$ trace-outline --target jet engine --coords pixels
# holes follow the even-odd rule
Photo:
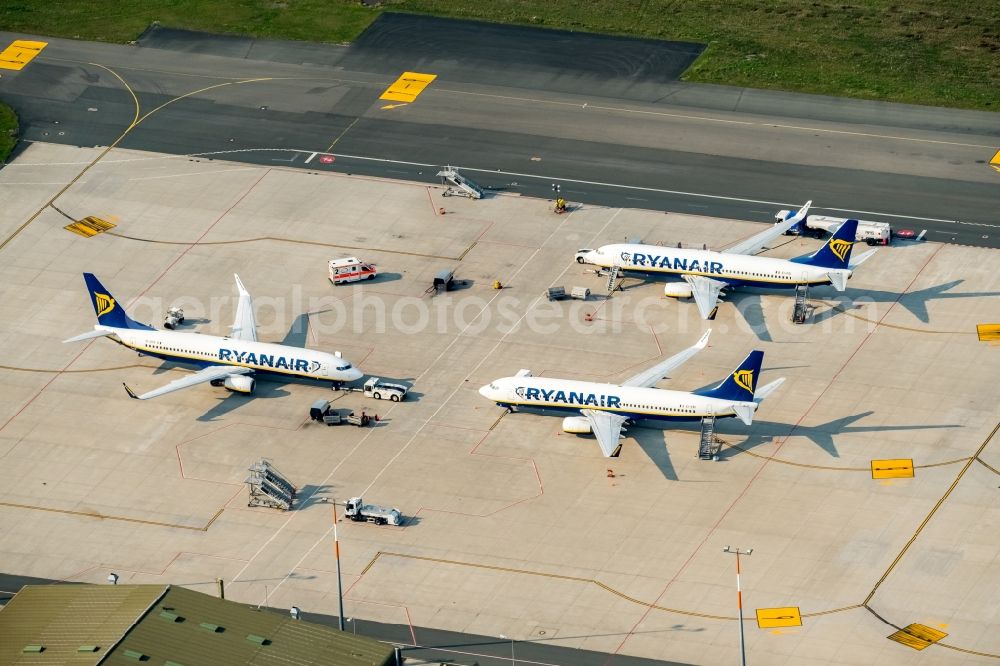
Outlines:
[[[665,284],[664,289],[664,295],[668,297],[677,298],[691,298],[693,295],[692,287],[686,282],[673,282]]]
[[[233,375],[226,377],[224,383],[224,387],[231,391],[243,393],[252,393],[255,385],[255,380],[251,377],[244,375]]]
[[[564,432],[575,434],[588,434],[592,433],[590,421],[584,417],[567,417],[563,419],[562,428]]]

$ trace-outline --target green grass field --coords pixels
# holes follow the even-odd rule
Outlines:
[[[995,111],[1000,105],[1000,11],[995,0],[855,0],[855,4],[825,0],[614,0],[383,0],[384,9],[566,29],[708,43],[710,47],[686,75],[686,80]],[[356,0],[121,0],[111,3],[76,0],[10,0],[0,5],[0,27],[9,30],[123,43],[134,39],[155,19],[167,26],[254,36],[325,42],[341,42],[353,40],[382,10],[366,8]]]
[[[18,122],[17,117],[12,108],[0,102],[0,164],[4,163],[13,149],[17,139],[17,134]]]

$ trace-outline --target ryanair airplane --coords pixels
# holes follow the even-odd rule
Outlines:
[[[118,302],[92,273],[83,274],[98,320],[94,330],[63,341],[69,343],[105,336],[117,343],[136,351],[141,355],[196,366],[197,372],[138,396],[125,384],[125,389],[131,398],[144,400],[206,382],[240,393],[252,393],[257,375],[273,375],[285,378],[304,378],[333,382],[334,386],[361,378],[363,374],[340,355],[277,344],[258,342],[252,299],[238,276],[234,275],[239,293],[239,299],[231,337],[223,337],[157,329],[130,319]]]
[[[723,289],[744,286],[768,288],[794,288],[800,285],[833,285],[837,291],[844,291],[854,269],[873,255],[876,250],[871,250],[851,260],[851,252],[856,238],[857,220],[846,220],[834,233],[824,246],[814,253],[789,260],[752,255],[766,248],[769,243],[806,217],[811,201],[787,220],[721,252],[637,244],[607,245],[595,250],[582,250],[577,253],[577,261],[605,268],[657,277],[681,277],[685,282],[666,284],[664,294],[676,298],[694,298],[703,319],[713,319]]]
[[[478,389],[481,395],[512,411],[524,408],[546,411],[577,412],[583,415],[563,418],[563,430],[568,433],[594,434],[605,457],[616,457],[620,451],[623,426],[643,420],[668,421],[696,421],[708,415],[718,418],[735,417],[750,426],[758,405],[784,382],[784,378],[778,379],[757,390],[757,383],[763,358],[763,351],[752,351],[734,372],[714,388],[693,392],[687,392],[657,389],[655,385],[707,345],[710,329],[695,345],[628,379],[620,385],[550,378],[534,377],[529,370],[521,370],[515,376],[498,379]]]

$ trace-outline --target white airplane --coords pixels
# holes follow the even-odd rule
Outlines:
[[[714,388],[693,392],[674,391],[652,388],[660,381],[707,345],[710,329],[695,345],[628,379],[620,385],[540,377],[534,377],[529,370],[520,370],[515,376],[498,379],[478,389],[481,395],[512,411],[522,408],[579,413],[583,415],[563,418],[563,431],[577,434],[594,434],[605,457],[616,457],[620,451],[623,426],[642,420],[675,421],[700,420],[704,416],[737,417],[746,424],[751,425],[757,406],[783,382],[784,377],[756,390],[763,357],[763,351],[752,351],[734,372]]]
[[[873,255],[875,249],[851,259],[851,251],[855,241],[857,220],[848,220],[842,224],[824,246],[814,253],[789,260],[751,255],[766,248],[767,244],[806,217],[811,200],[792,217],[721,252],[706,250],[675,248],[638,244],[621,244],[607,245],[595,250],[579,250],[576,256],[578,262],[593,264],[602,268],[642,274],[657,277],[679,276],[684,282],[668,283],[664,289],[664,295],[677,298],[694,298],[703,319],[713,319],[723,289],[744,286],[771,288],[794,288],[800,285],[819,285],[832,284],[837,291],[844,291],[854,269]]]
[[[141,355],[196,366],[198,371],[138,396],[125,384],[125,389],[131,398],[144,400],[206,382],[240,393],[252,393],[257,375],[274,375],[286,378],[305,378],[333,382],[334,386],[361,378],[363,374],[338,352],[333,354],[279,344],[258,342],[252,299],[237,275],[235,277],[239,298],[231,337],[224,337],[157,329],[132,320],[110,293],[92,273],[83,274],[98,320],[94,330],[63,341],[68,343],[106,336],[116,343],[137,351]]]

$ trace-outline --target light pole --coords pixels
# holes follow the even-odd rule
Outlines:
[[[345,626],[341,568],[339,543],[337,527],[337,520],[336,503],[334,499],[333,506],[333,516],[334,538],[336,564],[339,608],[338,620],[339,622],[339,628],[342,632],[345,631]]]
[[[745,640],[743,622],[742,596],[740,580],[740,555],[751,556],[753,548],[742,551],[738,547],[726,546],[723,550],[727,553],[736,555],[736,569],[737,597],[739,613],[740,646],[741,654],[741,662],[742,666],[746,666]]]
[[[503,640],[510,640],[511,646],[511,666],[515,666],[514,645],[514,641],[513,637],[509,638],[503,634],[499,634],[499,638]]]

